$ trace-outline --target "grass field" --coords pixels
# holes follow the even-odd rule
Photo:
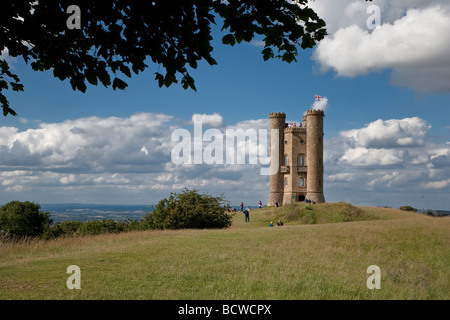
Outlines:
[[[36,240],[11,243],[6,241],[0,242],[0,299],[162,299],[166,300],[191,299],[441,299],[450,299],[450,218],[435,218],[419,214],[386,208],[356,207],[343,203],[331,204],[299,205],[251,210],[251,223],[245,223],[242,212],[235,214],[231,228],[220,230],[147,231],[86,237],[66,238],[47,241]],[[65,271],[70,264],[81,268],[81,290],[69,290],[65,284],[69,275]],[[371,264],[381,268],[381,289],[369,290],[366,285],[369,275],[366,271]],[[268,223],[282,218],[285,226],[269,228]]]

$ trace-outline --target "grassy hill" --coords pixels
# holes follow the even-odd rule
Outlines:
[[[0,299],[273,299],[450,299],[450,218],[435,218],[415,213],[385,208],[357,207],[344,203],[333,204],[297,205],[251,210],[251,223],[245,223],[242,212],[234,214],[232,226],[228,229],[212,230],[145,231],[87,237],[67,238],[48,241],[35,240],[16,243],[6,242],[0,243]],[[66,285],[68,265],[78,265],[81,270],[81,290],[69,290]],[[372,264],[381,268],[381,290],[369,290],[366,285],[367,269]],[[268,223],[280,219],[284,222],[284,226],[269,228]]]

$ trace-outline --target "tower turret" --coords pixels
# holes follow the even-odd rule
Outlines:
[[[323,191],[323,126],[324,110],[308,110],[306,113],[307,126],[306,157],[306,162],[308,170],[307,175],[307,198],[316,202],[321,203],[325,202]]]
[[[282,204],[284,188],[283,175],[281,171],[281,166],[283,165],[284,151],[284,134],[286,114],[275,112],[269,114],[270,124],[270,135],[271,139],[270,145],[270,169],[271,173],[270,178],[270,191],[268,203],[269,206],[275,205],[276,201],[280,205]],[[272,141],[276,141],[275,145],[272,145]],[[277,137],[275,136],[278,135],[278,139],[272,139]]]

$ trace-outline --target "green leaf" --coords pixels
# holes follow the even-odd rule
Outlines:
[[[271,58],[274,58],[273,50],[270,48],[266,48],[262,50],[263,57],[264,61],[266,61]]]
[[[9,88],[8,84],[6,80],[2,80],[1,82],[0,80],[0,91],[4,89],[8,89]]]
[[[12,90],[17,92],[20,91],[24,91],[24,87],[23,84],[14,83],[10,83],[12,88]]]
[[[192,90],[197,91],[194,83],[195,83],[194,79],[188,74],[185,76],[184,76],[181,82],[182,84],[182,86],[185,90],[189,88],[194,89]]]
[[[164,76],[161,74],[157,72],[155,72],[155,80],[158,80],[159,87],[161,88],[164,84]]]
[[[114,90],[118,89],[123,90],[128,86],[128,84],[120,79],[118,78],[114,78],[113,83],[112,85]]]
[[[233,36],[235,35],[229,34],[227,35],[225,35],[222,39],[222,43],[226,45],[228,44],[232,46],[234,46],[236,41],[235,37]]]
[[[130,68],[122,64],[120,66],[120,71],[128,77],[130,78],[131,77],[131,73]]]
[[[84,72],[84,74],[88,82],[92,85],[97,85],[98,83],[96,74],[90,69],[86,69]]]

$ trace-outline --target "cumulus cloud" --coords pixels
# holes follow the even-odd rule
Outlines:
[[[423,93],[438,92],[450,92],[450,38],[441,36],[450,32],[450,6],[448,2],[436,1],[409,2],[401,1],[397,4],[389,4],[385,1],[373,2],[379,6],[382,23],[378,28],[372,30],[367,28],[366,23],[369,16],[364,10],[370,5],[348,0],[343,7],[343,16],[350,18],[346,19],[333,12],[334,21],[329,11],[322,8],[326,2],[333,8],[339,9],[325,1],[321,1],[322,5],[316,5],[323,11],[325,22],[329,16],[331,28],[330,36],[321,41],[314,52],[313,59],[317,61],[323,71],[334,70],[338,76],[353,77],[375,71],[386,69],[392,69],[392,83],[399,86],[406,86]]]
[[[16,200],[19,195],[25,199],[43,203],[56,201],[64,202],[105,203],[142,203],[158,200],[172,192],[187,187],[214,194],[226,194],[232,197],[240,189],[239,196],[251,197],[254,192],[266,193],[268,178],[260,175],[260,165],[250,165],[248,155],[259,147],[253,142],[235,142],[234,148],[246,147],[245,164],[226,165],[208,164],[204,163],[196,165],[175,165],[171,158],[171,152],[176,142],[171,141],[171,135],[174,130],[184,126],[191,127],[185,122],[166,114],[139,113],[126,118],[112,117],[93,117],[70,120],[57,123],[41,123],[39,128],[21,131],[13,127],[0,127],[0,192]],[[268,128],[269,123],[268,119],[243,121],[217,130],[224,134],[227,129],[243,130]],[[224,125],[223,117],[219,114],[200,116],[209,125]],[[251,184],[253,188],[240,188],[246,184]],[[198,119],[196,115],[191,119]],[[205,125],[203,132],[207,130]]]
[[[10,56],[8,48],[4,48],[0,53],[0,60],[5,60],[10,66],[17,61],[17,58],[13,57]]]
[[[434,181],[428,182],[424,184],[424,187],[428,189],[441,189],[450,186],[450,179],[445,179],[447,180]]]
[[[359,202],[374,205],[399,205],[400,200],[417,207],[422,207],[424,198],[435,201],[434,205],[443,207],[450,184],[450,144],[444,143],[429,136],[430,125],[423,119],[416,117],[400,119],[376,120],[360,128],[340,132],[339,135],[325,139],[324,154],[324,166],[325,170],[324,181],[326,196],[336,198],[342,201]]]
[[[426,133],[432,127],[422,119],[417,117],[410,118],[385,120],[379,119],[369,124],[364,128],[345,131],[341,132],[341,135],[348,138],[348,142],[355,146],[366,148],[380,148],[403,147],[411,147],[423,145]]]
[[[328,108],[328,98],[326,97],[322,97],[322,98],[318,100],[316,99],[312,105],[311,104],[310,109],[317,110],[322,110],[326,112]]]
[[[370,149],[359,147],[347,150],[341,158],[341,160],[353,165],[358,166],[373,166],[378,165],[383,166],[399,164],[403,161],[404,152],[400,150],[384,149]]]
[[[223,117],[219,114],[217,113],[213,113],[215,114],[193,114],[192,119],[193,122],[198,121],[202,122],[202,125],[212,127],[223,127],[225,124]]]
[[[171,160],[171,151],[175,144],[170,139],[173,129],[191,125],[171,116],[163,114],[141,113],[124,118],[114,117],[103,118],[97,117],[69,120],[58,123],[41,123],[40,128],[21,131],[12,127],[0,127],[0,190],[3,200],[7,198],[36,201],[41,203],[58,202],[113,203],[153,203],[172,192],[191,187],[212,194],[224,194],[232,203],[266,201],[269,188],[269,177],[260,175],[260,170],[265,164],[249,164],[249,153],[259,151],[259,146],[253,142],[235,142],[234,148],[245,148],[245,164],[221,164],[175,165]],[[362,198],[368,204],[379,204],[384,193],[408,193],[413,187],[429,197],[448,193],[450,174],[450,144],[436,142],[428,137],[429,124],[421,118],[375,120],[363,127],[345,131],[338,135],[324,138],[325,193],[328,201],[338,201],[342,200],[359,203]],[[269,119],[253,119],[222,127],[219,131],[225,134],[226,130],[269,129]]]
[[[340,133],[346,148],[343,154],[339,159],[340,162],[356,166],[390,166],[402,164],[405,161],[409,161],[413,164],[421,164],[430,162],[431,155],[418,152],[417,148],[425,145],[426,134],[431,127],[423,119],[417,117],[385,120],[379,119],[370,123],[363,128],[344,131]]]
[[[71,170],[93,172],[99,172],[111,170],[135,171],[138,166],[142,171],[154,170],[151,164],[158,164],[162,159],[167,160],[169,156],[166,150],[170,142],[166,138],[171,129],[169,124],[173,117],[160,114],[148,114],[140,113],[124,119],[115,117],[105,118],[94,117],[65,121],[61,123],[42,123],[38,129],[31,129],[20,132],[15,128],[1,127],[0,150],[0,167],[11,167],[32,169],[44,167],[52,171]],[[143,150],[152,150],[146,154]]]

